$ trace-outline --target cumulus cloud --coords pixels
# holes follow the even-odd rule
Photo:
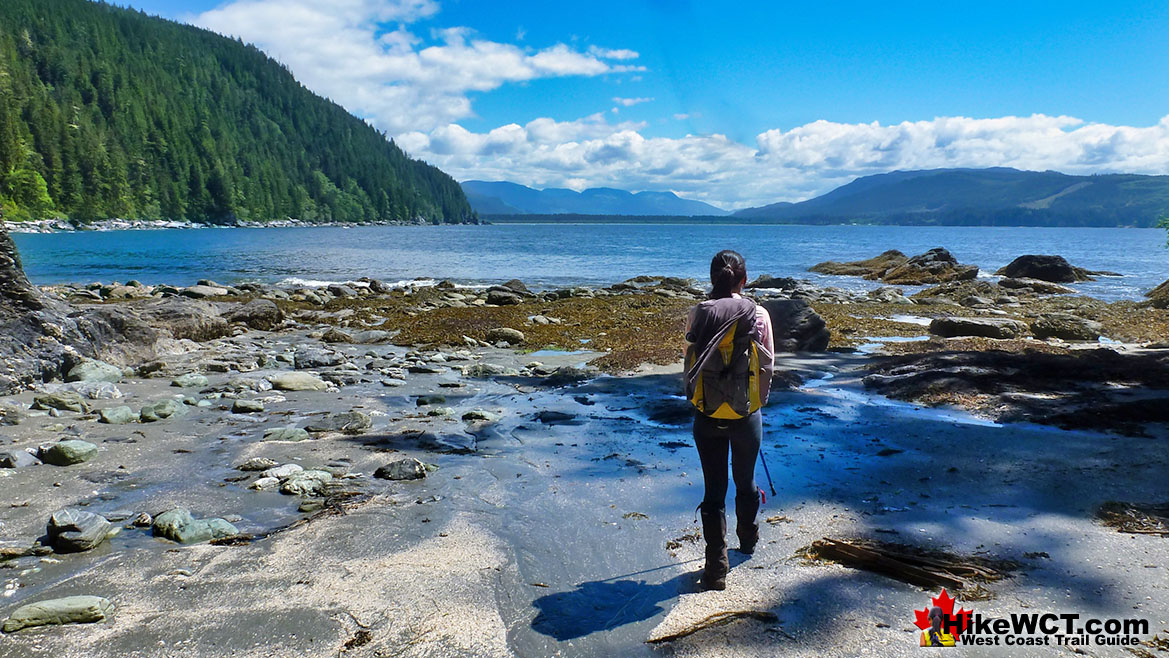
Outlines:
[[[1169,174],[1169,115],[1149,128],[1089,123],[1072,117],[1040,115],[986,119],[951,117],[889,125],[874,123],[851,124],[817,121],[785,131],[773,129],[759,134],[752,146],[715,134],[667,138],[642,136],[645,123],[609,123],[602,113],[574,121],[538,119],[522,126],[513,123],[479,135],[451,125],[428,133],[416,132],[402,138],[403,146],[462,179],[508,180],[538,187],[560,186],[577,187],[611,186],[634,190],[667,190],[729,208],[807,199],[861,176],[895,170],[1005,166],[1031,170],[1055,170],[1079,174],[1117,172]]]
[[[607,61],[636,59],[637,53],[626,50],[591,49],[583,52],[562,43],[538,50],[479,38],[468,28],[454,27],[434,31],[431,46],[410,29],[410,24],[438,13],[439,6],[432,0],[333,0],[327,4],[311,0],[237,0],[191,18],[193,23],[255,44],[269,54],[288,66],[305,86],[336,101],[392,135],[419,130],[432,131],[472,115],[469,93],[491,91],[507,83],[566,76],[589,76],[645,70],[642,66]]]

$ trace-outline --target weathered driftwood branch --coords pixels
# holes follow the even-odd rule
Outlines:
[[[709,616],[681,630],[666,635],[649,638],[646,642],[652,644],[662,643],[679,639],[693,634],[702,630],[727,624],[738,619],[754,619],[765,622],[778,622],[778,617],[773,612],[754,610],[741,610],[739,611],[724,611]]]

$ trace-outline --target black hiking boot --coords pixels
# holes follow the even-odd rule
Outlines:
[[[759,527],[757,521],[757,515],[760,504],[760,493],[758,489],[752,492],[744,494],[736,493],[736,533],[739,539],[739,546],[738,551],[743,554],[749,555],[753,554],[759,539]]]
[[[726,590],[726,576],[729,570],[729,560],[727,555],[726,536],[726,519],[724,510],[710,511],[703,509],[701,513],[704,538],[706,542],[706,561],[701,581],[702,590]]]

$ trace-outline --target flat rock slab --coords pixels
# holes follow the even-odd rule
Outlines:
[[[25,605],[15,610],[11,616],[4,622],[2,632],[9,633],[36,626],[100,622],[112,618],[115,608],[109,600],[96,596],[82,595],[49,600]]]
[[[312,433],[339,432],[350,434],[357,434],[369,429],[372,425],[371,417],[363,413],[355,411],[340,413],[330,414],[322,418],[311,421],[304,427],[305,431]]]
[[[972,336],[996,339],[1009,339],[1021,337],[1027,335],[1028,329],[1027,325],[1021,321],[1005,318],[955,317],[935,318],[931,323],[929,329],[931,334],[946,337]]]
[[[272,428],[264,431],[263,436],[263,441],[281,441],[294,442],[303,441],[311,439],[311,435],[306,430],[299,428]]]

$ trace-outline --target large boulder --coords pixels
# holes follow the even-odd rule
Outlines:
[[[24,605],[16,609],[4,623],[2,629],[7,634],[26,628],[47,625],[58,625],[76,623],[92,623],[104,621],[112,617],[115,606],[107,599],[96,596],[81,595],[42,601]]]
[[[961,317],[944,317],[934,319],[931,323],[929,329],[931,334],[943,337],[982,337],[996,339],[1009,339],[1018,338],[1026,335],[1028,331],[1027,325],[1021,321],[1005,318]]]
[[[265,331],[269,331],[280,325],[284,320],[284,315],[280,308],[272,301],[265,299],[255,299],[228,312],[223,316],[230,322],[241,323],[253,329]]]
[[[779,299],[766,301],[761,304],[768,312],[772,322],[775,352],[817,352],[826,350],[830,339],[830,332],[825,322],[811,307],[806,300],[799,299]]]
[[[1038,338],[1057,338],[1069,341],[1078,341],[1093,342],[1098,341],[1103,330],[1101,323],[1064,312],[1054,312],[1041,315],[1031,325],[1032,333]]]
[[[29,283],[23,272],[18,253],[4,226],[0,221],[0,393],[13,393],[34,384],[63,378],[85,359],[96,359],[115,367],[136,365],[153,361],[173,347],[166,339],[189,339],[201,341],[230,335],[231,325],[221,317],[216,304],[179,297],[74,308],[57,297],[45,294]]]
[[[978,266],[960,264],[948,250],[938,247],[913,257],[904,263],[887,270],[879,278],[889,284],[913,285],[932,284],[975,279],[979,270]]]
[[[47,535],[54,550],[59,553],[71,553],[87,551],[95,548],[113,534],[116,534],[114,527],[107,519],[99,515],[76,508],[65,508],[56,512],[51,516],[47,526]]]
[[[1012,278],[1027,278],[1056,283],[1070,283],[1093,280],[1093,275],[1102,274],[1114,274],[1109,272],[1093,271],[1071,265],[1064,257],[1056,255],[1024,255],[1018,257],[1006,266],[998,270],[994,274]]]

